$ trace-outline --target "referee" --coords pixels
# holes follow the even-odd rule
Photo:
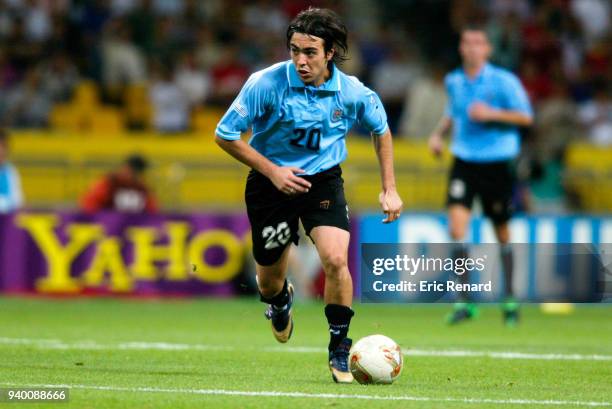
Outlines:
[[[443,136],[452,126],[453,132],[451,150],[454,158],[448,184],[447,203],[450,235],[454,244],[453,248],[454,258],[466,258],[465,240],[466,230],[470,220],[472,204],[476,195],[480,198],[484,214],[492,221],[499,244],[505,284],[505,299],[502,305],[504,320],[507,325],[516,325],[519,317],[518,305],[513,296],[512,286],[513,260],[508,223],[513,213],[512,202],[514,183],[513,163],[520,150],[519,128],[532,125],[533,114],[526,92],[517,77],[512,73],[488,62],[492,49],[485,30],[479,26],[467,26],[461,32],[459,49],[463,66],[447,74],[445,81],[448,101],[445,113],[429,138],[429,147],[437,157],[441,154],[443,147]],[[462,293],[460,302],[456,303],[453,313],[448,317],[448,323],[453,324],[476,317],[478,310]],[[465,274],[459,277],[462,282],[468,282]]]

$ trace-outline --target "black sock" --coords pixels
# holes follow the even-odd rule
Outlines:
[[[457,266],[457,260],[461,259],[465,260],[468,256],[468,251],[467,246],[463,243],[454,243],[452,251],[452,258]],[[467,271],[464,271],[463,274],[459,275],[455,273],[457,278],[457,281],[462,284],[468,284],[468,276]],[[460,302],[468,302],[469,298],[467,292],[461,291],[458,295]]]
[[[513,255],[512,248],[510,244],[505,243],[500,245],[500,256],[504,275],[505,285],[505,297],[508,298],[513,296],[512,284],[513,278]]]
[[[330,352],[335,350],[343,339],[347,337],[351,318],[353,317],[354,311],[349,307],[336,304],[329,304],[325,306],[325,314],[327,318],[329,326],[330,338],[328,349]]]
[[[282,308],[289,303],[288,283],[285,279],[282,290],[277,294],[269,298],[264,297],[260,291],[260,301],[265,303],[270,304],[278,308]]]

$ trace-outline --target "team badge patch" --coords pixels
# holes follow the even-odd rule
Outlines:
[[[341,109],[337,109],[333,111],[332,117],[332,121],[339,121],[342,117],[343,112]]]

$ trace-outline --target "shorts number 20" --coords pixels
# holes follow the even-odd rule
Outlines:
[[[280,244],[285,245],[288,241],[290,237],[290,230],[287,222],[280,222],[276,228],[273,226],[266,226],[262,231],[262,236],[266,241],[265,248],[266,250],[277,248]]]

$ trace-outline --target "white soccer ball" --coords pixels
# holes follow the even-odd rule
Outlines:
[[[361,384],[390,384],[399,377],[403,366],[403,355],[399,345],[390,338],[383,335],[371,335],[361,339],[351,347],[349,360],[351,373],[356,380]]]

